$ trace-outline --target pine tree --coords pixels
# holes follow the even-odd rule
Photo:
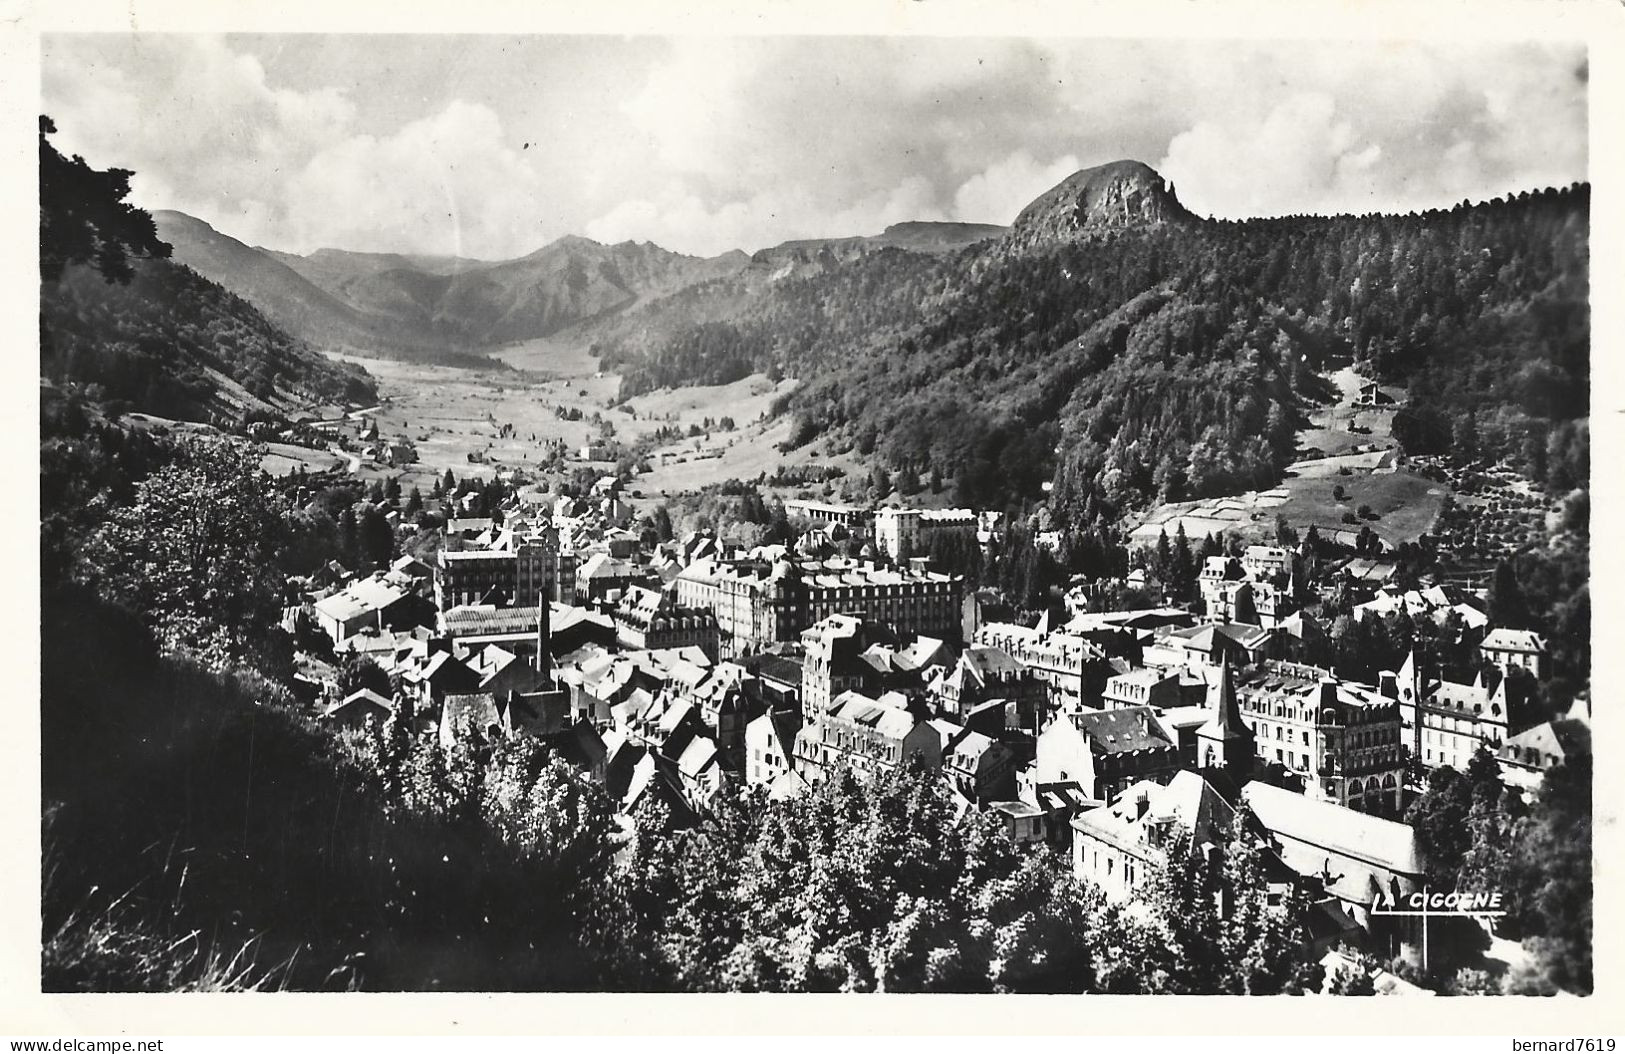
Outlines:
[[[1509,560],[1501,559],[1496,565],[1488,592],[1488,616],[1494,626],[1508,628],[1527,628],[1528,606],[1523,594],[1515,568]]]
[[[1194,588],[1196,577],[1193,555],[1181,520],[1178,528],[1173,546],[1172,565],[1169,575],[1175,598],[1181,601],[1188,600]]]

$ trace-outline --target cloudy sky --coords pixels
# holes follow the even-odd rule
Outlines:
[[[792,238],[873,233],[908,218],[1008,223],[1025,203],[1077,168],[1129,157],[1159,168],[1193,211],[1221,217],[1420,208],[1587,178],[1585,51],[1546,44],[1284,43],[842,37],[755,38],[227,35],[49,35],[43,42],[43,107],[58,123],[57,144],[99,166],[132,167],[138,204],[186,211],[249,243],[302,252],[320,247],[446,253],[490,259],[521,255],[569,232],[605,241],[646,240],[693,254],[756,249]]]

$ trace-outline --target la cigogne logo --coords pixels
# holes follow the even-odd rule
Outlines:
[[[1406,893],[1400,892],[1378,893],[1373,900],[1370,911],[1371,915],[1416,917],[1457,916],[1476,918],[1496,918],[1507,914],[1502,906],[1503,899],[1501,891],[1452,891],[1444,892],[1425,889]]]

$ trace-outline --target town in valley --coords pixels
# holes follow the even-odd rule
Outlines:
[[[1592,991],[1588,215],[1582,133],[1572,180],[1511,168],[1498,192],[1429,205],[1197,215],[1200,179],[1109,156],[1048,176],[1006,215],[950,214],[719,254],[566,235],[524,255],[261,247],[263,211],[192,216],[132,177],[162,162],[103,149],[85,101],[91,43],[64,40],[41,118],[43,974],[46,990],[871,991],[1454,996]],[[1571,86],[1585,52],[1516,53],[1539,82]],[[264,77],[304,86],[288,60],[258,52]]]

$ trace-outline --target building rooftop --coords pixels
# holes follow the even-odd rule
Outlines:
[[[1116,710],[1076,712],[1070,715],[1071,722],[1090,740],[1091,747],[1101,753],[1110,754],[1141,750],[1158,750],[1171,748],[1174,744],[1170,741],[1149,707],[1129,707]]]
[[[442,630],[453,637],[526,634],[536,634],[542,616],[540,606],[508,607],[500,608],[490,605],[465,605],[447,609],[440,616]],[[549,611],[550,630],[553,611]]]
[[[1533,654],[1545,654],[1547,650],[1546,642],[1541,636],[1533,631],[1498,628],[1487,633],[1481,644],[1481,650],[1502,650]]]
[[[343,590],[315,603],[314,608],[322,616],[344,622],[386,609],[409,595],[411,590],[407,584],[379,573],[367,578],[352,582]]]
[[[1155,844],[1153,831],[1165,825],[1176,826],[1193,839],[1193,845],[1214,842],[1233,820],[1234,811],[1210,784],[1195,772],[1185,770],[1178,772],[1166,786],[1150,780],[1139,781],[1126,788],[1109,807],[1084,812],[1071,822],[1075,831],[1137,853]]]
[[[825,721],[843,721],[858,726],[872,729],[891,738],[901,738],[911,731],[916,723],[914,715],[906,709],[877,700],[871,699],[855,691],[847,691],[837,697],[826,714]]]
[[[803,672],[802,663],[794,658],[768,653],[739,659],[739,663],[759,677],[776,681],[799,688]]]
[[[1414,830],[1409,825],[1349,809],[1333,802],[1313,800],[1303,795],[1253,780],[1241,789],[1242,799],[1269,832],[1324,850],[1330,851],[1399,875],[1418,876],[1422,874],[1422,861]]]

